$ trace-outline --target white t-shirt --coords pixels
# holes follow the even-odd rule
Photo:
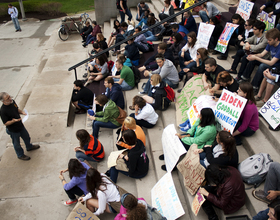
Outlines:
[[[94,214],[97,215],[99,215],[105,212],[107,203],[112,202],[119,202],[120,200],[120,195],[118,190],[114,184],[110,181],[107,179],[105,174],[101,173],[101,176],[105,177],[103,179],[106,183],[107,189],[104,191],[98,190],[97,195],[99,207]],[[91,198],[93,198],[92,197],[91,193],[88,193],[84,198],[83,196],[83,201],[85,201]],[[101,185],[102,189],[105,189],[105,187]]]
[[[150,104],[146,103],[146,104],[142,109],[138,111],[138,115],[136,116],[135,114],[135,118],[138,120],[141,120],[142,119],[150,123],[151,124],[156,124],[157,120],[158,120],[158,116],[154,109]]]
[[[201,48],[201,46],[198,42],[198,40],[193,47],[189,47],[188,43],[181,49],[183,50],[184,48],[185,52],[189,50],[190,55],[193,61],[196,61],[197,57],[197,49]]]

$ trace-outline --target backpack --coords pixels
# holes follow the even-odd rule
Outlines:
[[[149,49],[150,52],[153,52],[154,50],[154,45],[151,41],[147,41],[147,45]]]
[[[149,205],[147,205],[147,210],[148,220],[166,220],[168,219],[164,217],[156,210],[158,209],[154,208]]]
[[[141,79],[141,75],[139,69],[134,66],[131,67],[131,68],[134,74],[134,77],[135,85],[138,89],[138,83],[139,83]]]
[[[265,180],[267,172],[268,172],[271,162],[273,162],[269,154],[264,153],[260,153],[252,156],[246,159],[239,164],[238,169],[241,174],[243,181],[248,184],[252,185],[256,188]]]
[[[167,84],[166,85],[164,88],[167,94],[166,98],[167,96],[167,98],[170,102],[174,102],[175,100],[175,93],[173,89]]]
[[[111,73],[111,71],[114,65],[114,62],[110,60],[110,61],[107,62],[108,71]]]

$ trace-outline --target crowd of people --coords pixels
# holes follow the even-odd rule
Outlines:
[[[280,32],[276,27],[265,32],[266,24],[256,19],[258,9],[254,8],[250,18],[246,21],[238,14],[234,14],[230,22],[239,25],[232,36],[224,54],[214,50],[223,28],[220,22],[221,13],[210,1],[203,4],[199,15],[202,21],[215,26],[208,48],[203,48],[197,38],[197,25],[191,11],[183,13],[180,24],[171,20],[127,41],[127,45],[122,50],[118,45],[114,50],[112,55],[118,55],[114,64],[115,74],[111,73],[113,68],[109,60],[109,52],[101,54],[87,64],[84,79],[75,81],[71,100],[77,114],[86,114],[92,121],[92,135],[82,128],[76,134],[80,146],[74,148],[76,159],[69,159],[68,169],[61,170],[59,175],[65,191],[69,198],[64,204],[70,205],[80,201],[92,212],[97,215],[104,213],[119,213],[115,219],[146,219],[148,206],[144,199],[138,199],[126,192],[116,185],[119,173],[135,179],[145,178],[149,170],[149,158],[146,152],[146,139],[143,128],[152,129],[157,123],[159,116],[156,110],[165,111],[172,103],[167,92],[178,88],[180,82],[184,82],[184,86],[194,75],[201,75],[203,88],[218,99],[223,89],[230,91],[246,99],[247,103],[232,134],[226,131],[217,131],[215,115],[211,108],[202,108],[199,118],[191,128],[186,129],[186,123],[179,124],[183,133],[176,134],[187,152],[192,144],[198,145],[195,153],[199,154],[201,165],[206,168],[205,174],[206,184],[198,190],[206,199],[202,207],[210,220],[219,219],[213,206],[223,210],[225,214],[231,214],[239,210],[245,203],[246,195],[243,181],[237,168],[239,160],[237,146],[242,144],[241,136],[248,137],[254,135],[259,128],[259,116],[257,107],[264,105],[271,96],[275,85],[279,84],[279,76],[277,72],[280,65]],[[157,17],[143,0],[137,6],[136,21],[140,22],[135,25],[126,0],[118,0],[117,5],[122,21],[114,20],[114,29],[106,42],[100,27],[94,20],[91,25],[88,21],[81,32],[84,47],[92,44],[91,56],[145,29],[174,14],[174,8],[169,0],[164,0],[164,7]],[[16,104],[8,93],[1,92],[0,99],[3,103],[0,112],[1,118],[12,140],[18,159],[29,160],[20,145],[20,136],[24,141],[27,151],[39,149],[40,145],[32,145],[27,131],[21,121],[20,114],[25,114]],[[280,164],[276,162],[269,168],[264,190],[253,190],[254,197],[269,204],[269,208],[255,216],[254,220],[273,219],[280,219],[280,203],[279,197]],[[113,166],[104,174],[88,165],[87,161],[100,162],[105,158],[105,149],[98,139],[100,127],[118,129],[116,145],[119,150],[126,150],[119,155],[120,165]],[[123,91],[131,90],[137,85],[135,70],[143,73],[148,79],[139,94],[133,97],[132,104],[129,109],[135,112],[123,117],[125,106]],[[156,53],[148,58],[143,65],[139,67],[140,53],[149,53],[149,41],[161,40],[163,36],[170,36],[169,40],[158,44]],[[226,70],[209,54],[218,54],[219,61],[227,59],[230,44],[237,49],[230,69]],[[95,94],[86,86],[94,81],[104,81],[105,94]],[[250,78],[255,66],[259,66],[251,83]],[[63,174],[69,172],[70,182],[66,181]],[[90,111],[93,105],[97,105],[96,112]],[[263,10],[270,5],[266,4],[259,9]],[[268,127],[276,132],[279,128]],[[273,10],[271,14],[277,14],[278,10]],[[158,159],[164,160],[163,153]],[[124,22],[127,14],[129,22]],[[164,164],[161,169],[167,170]],[[277,3],[272,5],[277,9]],[[238,66],[241,61],[241,65],[238,71]],[[177,92],[182,92],[182,87]]]

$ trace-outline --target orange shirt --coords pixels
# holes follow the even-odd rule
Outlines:
[[[136,129],[134,131],[136,135],[137,139],[141,140],[143,143],[145,147],[146,145],[146,139],[145,134],[141,127],[137,125],[136,124]],[[120,146],[130,150],[131,148],[132,147],[128,145],[123,142],[120,144]]]

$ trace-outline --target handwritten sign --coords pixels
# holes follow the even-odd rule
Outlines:
[[[259,111],[259,112],[265,119],[270,125],[274,130],[280,123],[280,87],[273,95],[263,106]]]
[[[67,218],[66,220],[99,220],[99,218],[95,215],[88,209],[87,209],[85,205],[83,205],[79,202],[78,202]]]
[[[208,108],[212,108],[213,112],[214,112],[216,106],[216,102],[212,99],[212,96],[207,95],[203,95],[199,97],[198,98],[195,102],[194,102],[190,108],[187,113],[188,115],[189,121],[190,119],[191,126],[195,124],[196,120],[199,118],[200,112],[202,109],[208,107]]]
[[[259,20],[265,23],[266,24],[266,28],[265,31],[269,30],[274,28],[276,19],[276,17],[277,16],[273,15],[270,17],[268,17],[268,13],[267,13],[263,11],[259,14]]]
[[[231,92],[225,89],[224,88],[220,98],[217,103],[216,107],[214,111],[217,120],[221,125],[221,129],[229,132],[232,134],[234,129],[243,110],[246,104],[247,101],[248,100]]]
[[[197,75],[188,80],[188,81],[182,90],[179,96],[177,97],[175,105],[176,109],[176,121],[177,125],[178,125],[184,122],[188,119],[188,115],[187,113],[190,108],[197,98],[202,95],[210,95],[209,91],[204,89],[203,83],[201,75]]]
[[[177,163],[179,159],[182,154],[186,153],[186,150],[179,139],[178,136],[174,135],[177,133],[175,128],[174,124],[169,124],[164,130],[162,136],[162,143],[165,161],[167,172],[171,172]]]
[[[156,184],[151,190],[152,206],[157,208],[158,211],[165,217],[169,220],[174,220],[185,214],[184,210],[179,199],[172,177],[171,173],[166,173]]]
[[[252,8],[253,10],[254,3],[250,2],[246,0],[241,0],[238,6],[236,13],[240,15],[245,21],[249,19],[251,14]]]
[[[204,173],[205,175],[205,169],[200,163],[199,154],[195,154],[193,150],[197,149],[197,144],[190,145],[191,146],[183,160],[177,165],[177,167],[184,179],[184,184],[188,191],[193,195],[197,192],[198,189],[201,185],[205,178]]]
[[[207,49],[208,47],[209,42],[212,34],[215,27],[214,25],[203,23],[202,22],[199,24],[199,28],[197,38],[198,39],[201,46]]]
[[[193,201],[192,203],[192,207],[191,207],[193,212],[195,215],[196,217],[198,213],[200,209],[200,208],[205,201],[205,199],[203,195],[201,193],[197,192],[196,196],[195,196]]]
[[[216,46],[215,49],[216,50],[222,53],[225,53],[226,50],[230,39],[235,30],[239,25],[227,22],[225,27],[222,33],[219,38]]]

